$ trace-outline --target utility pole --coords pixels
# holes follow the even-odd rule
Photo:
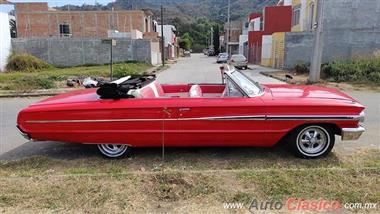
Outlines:
[[[319,81],[322,61],[323,47],[324,43],[323,40],[324,14],[324,0],[318,0],[317,3],[318,19],[317,24],[315,27],[314,40],[313,53],[311,61],[310,74],[309,72],[308,82],[310,83],[314,83]]]
[[[214,40],[213,33],[214,35],[213,28],[212,26],[211,29],[210,41],[210,45],[214,50],[215,52],[215,48],[213,44],[214,44]]]
[[[163,14],[163,7],[161,4],[161,54],[162,66],[166,65],[165,64],[165,57],[164,50],[165,52],[164,43],[164,35],[163,28],[164,30],[163,25],[164,25]]]
[[[226,51],[229,55],[230,51],[229,49],[230,31],[231,26],[230,19],[230,0],[228,0],[228,13],[227,17],[228,27],[227,33],[226,46]]]

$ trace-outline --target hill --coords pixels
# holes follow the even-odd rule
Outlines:
[[[155,15],[156,20],[160,21],[160,6],[163,5],[165,9],[165,19],[169,21],[169,22],[175,18],[179,19],[185,23],[193,23],[200,18],[205,18],[213,22],[224,23],[227,19],[227,10],[228,0],[116,0],[114,4],[115,9],[125,9],[129,10],[134,9],[151,9]],[[274,5],[279,0],[231,0],[231,20],[243,20],[250,12],[261,12],[263,7],[269,5]],[[74,6],[74,5],[58,7],[61,10],[66,10],[70,7],[70,10],[110,10],[112,7],[112,2],[107,5],[102,5],[98,4],[94,5],[90,5]]]
[[[164,0],[160,1],[154,0],[118,0],[114,3],[116,8],[125,9],[141,9],[148,8],[152,10],[156,16],[156,19],[159,20],[160,5],[162,4],[165,9],[165,14],[166,20],[172,20],[175,18],[181,19],[181,21],[191,23],[195,21],[199,18],[206,18],[212,21],[222,23],[227,21],[227,10],[228,0]],[[261,12],[263,7],[269,5],[274,5],[279,0],[231,0],[231,20],[243,20],[250,12]]]

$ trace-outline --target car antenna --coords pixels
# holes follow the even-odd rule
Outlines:
[[[164,128],[165,124],[165,118],[163,118],[162,123],[162,161],[164,161],[165,153],[165,131],[164,133],[165,127]],[[165,113],[165,110],[164,111]]]
[[[165,154],[165,130],[164,132],[165,128],[165,118],[168,117],[170,118],[171,117],[171,113],[170,110],[167,109],[167,107],[164,107],[163,112],[164,113],[162,123],[162,159],[164,162]]]

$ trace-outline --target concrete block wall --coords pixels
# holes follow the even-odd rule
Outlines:
[[[284,40],[285,40],[284,45],[285,43],[284,52],[285,52],[284,59],[283,68],[288,69],[293,68],[295,64],[300,63],[309,63],[311,59],[312,55],[312,53],[314,34],[311,32],[286,32]],[[281,67],[281,64],[276,66]]]
[[[322,59],[324,63],[335,60],[347,60],[359,57],[372,55],[376,51],[380,51],[380,1],[374,0],[325,0],[324,11],[324,20],[323,27],[324,33],[323,44],[324,42]],[[285,59],[284,68],[291,68],[297,63],[301,62],[308,63],[311,61],[313,45],[313,32],[293,32],[285,34]]]
[[[66,67],[67,66],[75,66],[87,64],[102,64],[109,63],[110,59],[110,44],[102,44],[101,39],[81,38],[32,38],[26,39],[18,38],[16,39],[12,39],[12,49],[17,53],[29,53],[53,65]],[[151,46],[151,42],[147,40],[116,39],[117,43],[115,47],[113,47],[113,62],[132,61],[130,60],[152,63]]]

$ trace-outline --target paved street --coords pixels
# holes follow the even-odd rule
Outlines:
[[[79,156],[89,156],[95,154],[92,152],[87,152],[88,146],[70,144],[66,143],[48,142],[28,142],[19,135],[15,127],[17,114],[20,110],[28,105],[44,98],[8,98],[6,99],[0,99],[0,159],[11,159],[24,157],[34,155],[45,155],[51,157],[71,158]],[[191,58],[183,58],[166,70],[158,74],[158,80],[162,83],[187,83],[200,82],[211,83],[220,82],[219,64],[215,64],[215,57],[208,57],[201,54],[193,54]],[[335,149],[346,153],[361,148],[380,148],[380,93],[357,91],[353,92],[346,92],[367,106],[367,119],[365,124],[367,131],[359,141],[347,142],[341,142],[338,138]],[[251,69],[243,71],[253,79],[261,83],[283,83],[276,80],[259,74],[261,68],[256,66],[251,66]]]
[[[182,58],[175,64],[171,65],[170,69],[158,74],[158,80],[162,83],[220,83],[221,81],[220,69],[218,68],[223,64],[216,64],[216,57],[209,57],[202,54],[192,54],[190,58]],[[250,66],[251,69],[243,71],[249,76],[256,81],[260,83],[284,83],[282,82],[259,74],[261,70],[256,66]],[[268,69],[262,68],[266,70]]]

